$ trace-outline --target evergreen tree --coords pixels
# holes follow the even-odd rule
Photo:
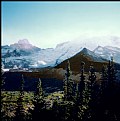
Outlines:
[[[39,81],[38,82],[36,91],[34,95],[34,99],[33,103],[34,105],[34,109],[32,113],[32,120],[35,121],[33,120],[38,121],[40,121],[38,120],[43,121],[44,121],[44,117],[45,119],[44,115],[45,107],[45,103],[44,98],[43,91],[40,78],[39,77]]]
[[[80,81],[77,85],[76,90],[76,100],[78,104],[82,103],[83,99],[83,92],[85,89],[85,81],[84,68],[85,63],[83,61],[81,64],[81,72]]]
[[[82,93],[85,86],[84,79],[85,79],[84,72],[84,62],[82,62],[81,65],[81,71],[80,82],[76,84],[76,103],[75,101],[76,105],[80,105],[81,101],[79,101],[83,99],[81,99],[82,97]]]
[[[102,70],[101,85],[101,92],[102,94],[105,89],[106,89],[107,85],[107,67],[106,69],[105,65],[103,65]]]
[[[93,68],[93,65],[90,66],[89,76],[90,84],[89,85],[89,89],[91,93],[91,98],[92,102],[95,97],[95,88],[94,90],[96,77],[94,66]]]
[[[24,79],[22,74],[21,86],[20,89],[20,93],[19,97],[17,101],[17,106],[15,115],[15,119],[13,120],[18,121],[25,121],[26,120],[25,115],[24,104],[23,106],[24,100],[23,101],[24,95]]]
[[[75,111],[75,121],[82,120],[87,116],[86,113],[87,109],[88,111],[89,105],[88,107],[89,100],[89,96],[88,83],[85,81],[84,68],[85,63],[83,62],[81,62],[81,70],[80,83],[77,84],[76,91],[76,97],[75,108],[74,113]]]
[[[62,104],[58,105],[59,109],[58,108],[59,116],[60,118],[61,116],[60,120],[62,120],[67,121],[72,119],[70,118],[72,114],[71,112],[73,111],[73,105],[74,95],[74,91],[73,87],[74,89],[73,84],[74,84],[71,76],[72,74],[70,67],[70,63],[68,59],[67,66],[65,76],[64,83],[64,87],[63,85],[64,91],[64,102],[63,100]]]
[[[94,86],[96,78],[95,71],[94,67],[92,66],[90,66],[90,73],[89,71],[90,75],[89,73],[89,79],[91,84],[90,84],[92,88]]]
[[[109,60],[107,72],[107,76],[108,86],[110,88],[112,88],[116,79],[116,73],[114,67],[113,57],[111,57],[111,61]]]
[[[83,61],[81,64],[81,80],[80,84],[81,82],[80,86],[81,90],[80,88],[80,107],[79,118],[82,120],[84,120],[88,118],[89,103],[91,98],[90,95],[91,97],[89,86],[90,85],[88,81],[86,79],[85,81],[84,68],[85,63]]]
[[[89,94],[89,105],[91,111],[93,111],[89,113],[92,113],[89,115],[91,115],[95,108],[94,106],[96,105],[96,98],[99,98],[97,97],[96,96],[96,88],[97,90],[96,86],[96,82],[95,84],[96,79],[96,75],[95,70],[93,66],[93,65],[90,66],[89,75],[89,82],[88,86]]]
[[[116,74],[115,76],[116,73],[114,67],[113,57],[111,57],[111,63],[109,60],[108,71],[110,75],[109,76],[109,80],[107,80],[111,82],[110,83],[114,82],[116,79]]]
[[[82,105],[84,96],[83,94],[85,89],[85,81],[84,68],[85,63],[83,62],[81,62],[81,70],[80,83],[78,86],[79,86],[78,89],[80,93],[80,102]]]
[[[101,88],[100,92],[101,91],[100,95],[97,95],[97,101],[95,101],[99,103],[95,103],[94,101],[93,105],[97,105],[94,108],[94,112],[96,116],[94,116],[95,121],[96,120],[100,120],[113,121],[117,120],[118,116],[117,118],[117,113],[115,112],[119,112],[115,110],[117,109],[119,102],[118,105],[116,100],[118,100],[117,97],[118,99],[118,95],[116,98],[117,92],[118,90],[116,89],[118,85],[116,85],[117,83],[115,85],[115,80],[116,78],[115,73],[116,75],[114,67],[113,59],[112,57],[110,62],[110,59],[107,67],[107,69],[103,64],[102,72],[102,76],[101,80],[102,80],[101,84]],[[107,109],[108,113],[106,114],[105,112]],[[113,114],[114,115],[116,115],[115,119],[114,117]]]
[[[70,63],[68,59],[67,66],[65,75],[64,84],[64,100],[68,101],[72,101],[73,99],[73,81],[71,77],[72,73],[70,67]]]
[[[36,102],[40,102],[39,101],[41,102],[43,99],[43,92],[42,85],[40,77],[37,85],[37,87],[34,97],[36,98],[34,98]]]

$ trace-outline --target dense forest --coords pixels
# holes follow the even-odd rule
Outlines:
[[[103,65],[101,72],[101,78],[98,82],[97,80],[97,76],[95,70],[95,66],[94,68],[91,64],[89,71],[88,76],[85,75],[84,69],[85,63],[81,62],[80,74],[80,78],[77,82],[73,81],[72,76],[72,71],[70,67],[70,64],[69,59],[66,66],[66,70],[65,77],[63,81],[63,91],[60,91],[52,93],[48,95],[45,94],[42,85],[42,83],[40,77],[35,91],[24,91],[24,86],[25,80],[23,74],[21,78],[21,83],[20,90],[18,91],[7,91],[3,88],[5,84],[4,78],[3,73],[2,71],[1,90],[1,120],[4,121],[105,121],[120,121],[120,83],[116,78],[116,71],[114,67],[114,63],[112,58],[107,65]]]

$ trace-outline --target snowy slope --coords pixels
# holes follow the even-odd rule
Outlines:
[[[103,47],[99,46],[94,50],[94,52],[104,58],[109,60],[112,55],[114,60],[114,61],[118,63],[120,63],[120,48],[108,46]]]
[[[56,56],[56,63],[54,64],[59,64],[61,62],[73,56],[77,53],[81,51],[83,48],[83,47],[76,43],[71,42],[67,42],[65,43],[64,43],[57,45],[54,51],[54,52]]]

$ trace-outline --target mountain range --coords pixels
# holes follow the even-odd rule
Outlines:
[[[89,43],[83,43],[86,41],[70,41],[58,44],[56,47],[57,48],[50,48],[42,49],[31,44],[29,42],[27,39],[22,39],[24,40],[20,40],[16,43],[12,44],[9,46],[8,45],[2,46],[2,63],[4,66],[4,68],[14,68],[14,66],[18,67],[19,68],[37,68],[50,67],[54,67],[58,65],[64,61],[71,58],[75,56],[81,55],[83,59],[82,60],[85,61],[85,58],[88,58],[88,60],[93,62],[100,63],[106,63],[110,58],[110,56],[113,56],[114,60],[116,63],[120,63],[120,48],[116,47],[108,46],[98,46],[93,48],[91,52],[90,48],[90,44],[91,44],[94,42],[90,43],[91,41],[91,38],[89,42],[88,38],[87,41]],[[119,39],[117,37],[117,43]],[[91,45],[93,46],[95,44]],[[83,55],[80,54],[84,53],[83,54]],[[82,59],[78,59],[80,60]],[[115,38],[114,39],[115,41]]]

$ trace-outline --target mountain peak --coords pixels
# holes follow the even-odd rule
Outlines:
[[[96,46],[98,47],[94,49],[93,52],[97,51],[95,50],[99,51],[103,51],[104,48],[101,46]]]
[[[16,43],[10,45],[10,47],[14,48],[14,49],[27,50],[35,50],[33,49],[37,50],[40,50],[40,48],[36,47],[29,43],[30,42],[26,39],[21,39],[23,40],[20,40]]]
[[[19,40],[18,43],[19,44],[30,44],[28,40],[26,39],[21,39],[23,40]]]
[[[83,51],[87,51],[88,49],[87,48],[83,48]]]
[[[85,54],[89,53],[88,52],[88,49],[87,48],[83,48],[81,52]]]

